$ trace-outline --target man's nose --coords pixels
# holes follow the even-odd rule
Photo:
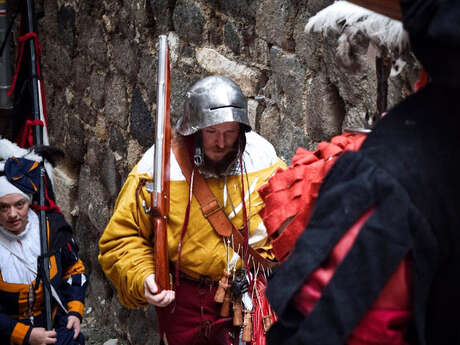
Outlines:
[[[222,133],[217,133],[216,142],[216,144],[219,148],[223,149],[225,147],[225,143],[224,134]]]

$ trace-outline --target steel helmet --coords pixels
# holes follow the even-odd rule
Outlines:
[[[223,76],[213,75],[204,78],[195,83],[189,90],[186,95],[183,117],[179,119],[176,127],[179,134],[186,136],[193,134],[206,127],[222,123],[235,121],[241,123],[246,131],[250,131],[251,127],[249,123],[247,108],[247,100],[245,96],[238,85],[228,78]]]

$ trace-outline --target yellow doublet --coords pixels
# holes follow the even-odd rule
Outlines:
[[[114,213],[99,242],[100,250],[99,260],[104,271],[117,289],[120,300],[125,306],[133,308],[145,304],[143,282],[148,275],[154,273],[153,250],[152,238],[153,232],[151,220],[142,207],[142,200],[146,201],[146,208],[150,207],[150,195],[144,186],[136,201],[136,189],[143,178],[151,181],[153,161],[152,147],[130,173],[118,197]],[[267,240],[265,228],[257,212],[264,206],[256,190],[280,167],[285,167],[284,163],[277,157],[273,148],[266,140],[251,131],[247,136],[247,145],[243,157],[248,175],[243,174],[246,208],[249,221],[250,235],[249,242],[253,248],[259,249],[264,257],[272,257],[270,251],[271,247]],[[215,281],[219,280],[227,263],[227,253],[223,238],[216,233],[202,213],[197,201],[193,196],[191,204],[190,218],[183,242],[180,270],[193,277],[206,276]],[[178,257],[178,246],[188,200],[189,186],[181,172],[173,153],[171,153],[170,209],[167,226],[169,260],[176,264]],[[243,224],[241,181],[241,174],[225,178],[207,179],[208,185],[236,228],[240,229]],[[237,263],[236,257],[230,249],[230,261]]]

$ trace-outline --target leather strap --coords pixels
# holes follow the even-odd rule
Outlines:
[[[202,175],[197,171],[194,172],[194,179],[193,194],[199,203],[204,217],[207,218],[214,229],[219,235],[226,237],[231,236],[233,226],[223,211],[221,206],[207,185],[207,184]],[[175,139],[172,144],[173,150],[180,167],[187,181],[190,186],[193,166],[188,154],[186,146],[183,142],[178,143],[178,139]]]
[[[209,222],[215,231],[220,235],[226,238],[233,234],[233,242],[234,248],[244,248],[244,236],[234,226],[225,213],[222,207],[217,200],[207,184],[206,181],[199,171],[195,171],[193,181],[193,194],[201,206],[201,210],[204,216]],[[187,150],[185,143],[176,137],[172,142],[172,146],[174,154],[183,174],[190,186],[192,171],[194,167]],[[255,263],[265,268],[273,268],[277,264],[262,257],[258,252],[248,245],[248,253],[253,259],[253,263],[249,264],[256,267]]]

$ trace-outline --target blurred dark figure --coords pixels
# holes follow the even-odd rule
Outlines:
[[[460,153],[460,0],[401,0],[402,22],[409,34],[412,49],[429,76],[428,84],[389,111],[366,140],[359,151],[344,153],[331,169],[323,183],[309,224],[298,240],[294,251],[269,281],[267,294],[280,319],[268,333],[269,344],[437,344],[460,344],[459,318],[456,313],[460,308],[460,170],[458,161]]]

